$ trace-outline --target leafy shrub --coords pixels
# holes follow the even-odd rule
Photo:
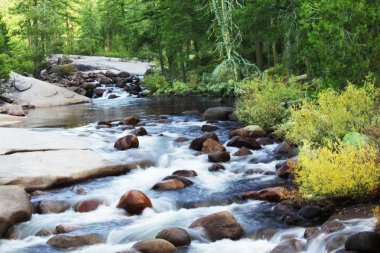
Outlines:
[[[167,88],[169,87],[169,83],[167,81],[165,77],[157,73],[155,73],[153,74],[144,76],[144,85],[153,91],[155,91],[161,88],[162,89]]]
[[[307,101],[302,104],[300,108],[293,107],[291,111],[291,116],[289,122],[280,127],[279,132],[284,133],[286,138],[291,141],[298,144],[309,143],[316,145],[321,145],[331,141],[343,138],[347,133],[354,132],[361,132],[370,123],[374,113],[376,98],[378,91],[372,84],[368,84],[359,89],[350,83],[343,92],[339,93],[331,89],[320,92],[316,101]]]
[[[194,90],[187,84],[179,81],[175,81],[173,84],[168,87],[163,87],[158,89],[157,92],[159,94],[168,94],[185,95],[190,93]]]
[[[256,79],[250,80],[243,82],[239,85],[243,93],[237,104],[237,112],[239,119],[249,124],[258,125],[264,128],[271,128],[286,121],[290,115],[288,104],[293,101],[301,99],[304,97],[304,93],[300,84],[293,82],[286,83],[279,79],[275,78],[264,78],[264,80]]]
[[[0,80],[2,79],[7,80],[9,79],[9,75],[11,70],[11,65],[9,57],[7,54],[0,54]]]
[[[60,65],[56,66],[56,72],[61,76],[65,76],[70,75],[78,70],[76,69],[75,65],[71,64],[63,64],[65,65]]]
[[[299,163],[297,164],[296,181],[299,185],[299,190],[306,198],[313,199],[348,196],[353,198],[357,198],[369,195],[375,191],[379,185],[380,181],[380,165],[376,162],[377,154],[377,150],[369,145],[356,147],[351,145],[344,145],[341,141],[334,144],[330,141],[328,145],[320,148],[314,149],[307,145],[301,149],[299,156]]]

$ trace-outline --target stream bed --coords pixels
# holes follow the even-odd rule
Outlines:
[[[90,137],[92,141],[92,149],[104,158],[117,163],[126,163],[144,159],[152,161],[154,166],[144,169],[138,169],[122,176],[100,178],[80,183],[75,186],[87,191],[87,195],[77,195],[72,186],[48,191],[46,195],[32,196],[33,203],[43,200],[60,200],[69,202],[72,207],[81,200],[90,199],[100,199],[105,203],[94,211],[86,213],[76,213],[72,208],[60,214],[33,214],[31,221],[16,225],[15,233],[18,237],[14,240],[0,240],[0,253],[51,253],[55,252],[112,253],[127,251],[139,240],[155,239],[156,234],[167,227],[182,227],[190,234],[192,241],[190,246],[178,248],[177,252],[200,253],[268,253],[281,243],[293,238],[301,245],[306,245],[299,252],[321,253],[334,252],[344,247],[344,239],[355,232],[372,230],[376,219],[362,219],[343,221],[344,229],[328,234],[322,233],[308,242],[304,238],[305,228],[286,225],[273,216],[274,204],[262,201],[240,199],[243,193],[272,186],[285,185],[287,182],[272,174],[276,171],[275,166],[278,162],[285,161],[275,159],[273,152],[278,143],[267,145],[245,157],[231,156],[231,161],[223,164],[227,170],[214,172],[207,170],[212,165],[205,154],[188,149],[190,141],[178,143],[174,140],[179,137],[185,137],[191,140],[203,134],[200,129],[206,122],[196,115],[184,116],[180,112],[197,109],[202,112],[207,108],[228,103],[218,99],[213,100],[199,97],[181,98],[135,98],[122,96],[116,99],[96,99],[90,104],[30,110],[27,119],[16,127],[33,128],[37,131],[52,131],[73,137],[80,136]],[[227,239],[211,242],[198,231],[189,228],[190,224],[202,217],[220,211],[230,211],[245,230],[245,235],[242,239],[235,241]],[[51,236],[35,236],[41,229],[54,230],[56,226],[61,224],[76,228],[68,234],[97,233],[106,239],[103,244],[62,251],[45,244]],[[118,152],[113,146],[117,139],[134,131],[121,126],[102,128],[97,127],[97,121],[116,121],[133,115],[141,119],[149,135],[139,138],[140,145],[138,149]],[[123,210],[115,208],[121,196],[133,188],[145,193],[152,200],[153,208],[145,209],[141,215],[127,216]],[[177,191],[152,191],[152,186],[177,170],[195,170],[199,176],[191,178],[193,185]],[[238,122],[213,122],[219,128],[215,132],[225,147],[230,130],[239,127]],[[226,147],[229,152],[234,153],[239,149],[232,147]],[[248,173],[248,171],[260,171],[260,173]]]

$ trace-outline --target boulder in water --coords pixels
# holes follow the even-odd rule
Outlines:
[[[224,211],[215,213],[199,219],[191,224],[190,228],[203,228],[208,238],[213,241],[224,239],[228,239],[237,240],[241,238],[244,234],[244,231],[240,224],[236,221],[235,217],[228,211]]]
[[[208,155],[208,157],[209,161],[212,162],[217,163],[222,162],[226,162],[230,161],[230,154],[227,152],[215,152]]]
[[[223,165],[219,164],[214,164],[208,168],[208,171],[214,172],[215,171],[225,170],[226,169]]]
[[[128,135],[124,137],[118,139],[114,145],[114,149],[115,148],[119,150],[125,150],[134,148],[138,148],[139,146],[139,141],[136,135]]]
[[[243,195],[243,199],[248,199],[263,200],[271,202],[279,202],[286,199],[286,195],[287,191],[284,187],[275,187],[271,188],[267,188],[262,190],[248,192]]]
[[[39,202],[38,202],[36,210],[37,210],[37,213],[41,214],[60,213],[64,212],[70,208],[70,206],[67,202],[61,201],[47,200],[43,200]]]
[[[185,229],[178,227],[170,227],[163,230],[156,235],[156,239],[162,239],[167,241],[173,244],[173,245],[177,247],[186,246],[191,244],[191,239],[188,233]]]
[[[30,200],[28,195],[21,187],[17,186],[0,186],[0,238],[15,224],[20,222],[29,221],[32,215],[32,208]]]
[[[240,148],[237,152],[236,152],[232,155],[235,156],[239,156],[239,157],[251,155],[253,153],[250,150],[245,147]]]
[[[266,131],[265,131],[259,126],[253,125],[242,128],[236,129],[231,131],[229,135],[229,138],[232,138],[236,136],[246,137],[255,138],[266,137],[267,135]]]
[[[177,190],[182,189],[186,187],[186,184],[181,181],[180,181],[176,179],[168,179],[170,180],[165,180],[160,182],[156,184],[151,188],[154,190],[160,191],[164,191]]]
[[[226,151],[225,147],[218,142],[213,139],[209,138],[211,139],[207,139],[203,144],[202,149],[202,153],[206,153],[207,154],[216,152],[221,151]]]
[[[95,234],[85,234],[81,235],[57,235],[49,239],[47,242],[50,246],[57,248],[65,249],[74,248],[91,245],[99,244],[103,243],[104,240],[99,235]]]
[[[185,184],[186,187],[192,185],[193,183],[193,182],[185,177],[175,175],[171,175],[166,177],[162,180],[169,180],[174,179],[180,181]]]
[[[214,133],[207,133],[209,134],[205,134],[200,137],[197,138],[192,141],[190,145],[190,149],[192,149],[197,151],[201,151],[203,147],[204,142],[209,139],[212,139],[218,142],[219,142],[219,140],[218,136]]]
[[[247,148],[256,150],[261,149],[261,145],[256,141],[252,138],[248,137],[234,136],[227,144],[227,146],[237,147],[240,148],[245,147]]]
[[[135,132],[135,135],[138,136],[144,136],[148,135],[148,134],[147,130],[143,127],[138,128]]]
[[[185,177],[194,177],[199,175],[195,172],[197,171],[191,170],[178,170],[172,173],[172,175],[173,175]]]
[[[363,252],[370,253],[379,253],[380,247],[380,234],[375,232],[361,232],[353,235],[348,238],[345,244],[345,249],[348,250]]]
[[[210,108],[205,111],[203,115],[204,120],[215,120],[226,121],[230,120],[231,113],[232,114],[233,114],[235,109],[231,107],[213,107],[215,108]]]
[[[125,210],[128,213],[132,215],[136,215],[141,214],[144,209],[147,208],[152,208],[152,204],[150,199],[142,192],[137,190],[132,190],[122,196],[117,205],[117,208],[121,208]]]
[[[133,117],[129,117],[124,119],[119,123],[122,125],[129,125],[136,126],[139,122],[140,124],[140,119]]]
[[[217,126],[209,125],[205,124],[207,125],[203,125],[201,128],[201,131],[206,132],[213,132],[217,130],[218,128]]]
[[[277,155],[281,155],[288,154],[292,152],[294,148],[285,141],[281,142],[283,143],[278,144],[278,146],[274,149],[274,153]]]
[[[76,204],[75,209],[74,207],[75,212],[81,212],[79,213],[90,212],[96,210],[100,205],[104,204],[104,202],[103,200],[95,199],[89,199],[80,202]]]
[[[180,143],[189,141],[189,139],[185,137],[179,137],[175,139],[174,142]]]
[[[176,251],[176,247],[171,243],[165,240],[161,239],[156,239],[152,240],[147,240],[141,241],[133,245],[133,248],[144,253],[173,253]]]

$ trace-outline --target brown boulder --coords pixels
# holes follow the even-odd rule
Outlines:
[[[207,133],[209,134],[205,134],[200,137],[197,138],[192,141],[190,145],[190,149],[196,150],[197,151],[201,151],[203,147],[203,144],[206,140],[211,139],[215,140],[215,141],[219,142],[219,140],[218,136],[214,133]]]
[[[251,149],[258,150],[256,149],[261,149],[261,145],[252,138],[248,137],[234,136],[227,144],[227,146],[237,147],[240,148],[245,147]]]
[[[274,153],[277,155],[286,154],[288,154],[293,151],[293,147],[290,145],[285,141],[281,142],[283,143],[278,144],[278,146],[274,149]]]
[[[122,196],[117,205],[117,208],[119,208],[123,209],[128,213],[132,215],[136,215],[141,214],[144,209],[147,208],[152,208],[152,204],[150,199],[142,192],[137,190],[132,190]]]
[[[203,114],[204,121],[205,120],[215,120],[226,121],[230,120],[230,115],[233,114],[234,110],[234,108],[230,107],[213,107],[215,108],[210,108],[206,110]]]
[[[42,229],[38,232],[37,232],[35,236],[44,237],[49,236],[53,234],[52,231],[51,231],[47,229]]]
[[[79,212],[81,213],[86,212],[90,212],[96,210],[100,205],[104,204],[104,202],[103,200],[95,199],[89,199],[80,202],[76,204],[75,209],[74,207],[75,212]]]
[[[207,154],[216,152],[221,151],[226,151],[225,147],[218,142],[213,139],[208,139],[203,143],[202,152]]]
[[[257,138],[256,141],[261,145],[271,145],[275,143],[275,139],[274,139],[270,137],[260,137],[262,138]]]
[[[168,180],[174,179],[180,181],[185,184],[185,187],[192,185],[193,185],[193,182],[185,177],[175,175],[171,175],[166,177],[163,179],[163,181]]]
[[[252,152],[248,149],[245,147],[240,148],[237,152],[236,152],[232,155],[236,156],[240,156],[239,157],[243,156],[247,156],[252,154]]]
[[[165,180],[160,182],[156,184],[151,188],[154,190],[160,191],[164,191],[177,190],[182,189],[186,187],[185,183],[176,179],[168,179],[170,180]]]
[[[176,251],[176,247],[174,245],[167,241],[162,239],[156,239],[152,240],[147,240],[141,241],[133,245],[133,248],[143,253],[173,253]]]
[[[197,171],[191,170],[178,170],[172,173],[172,175],[173,175],[185,177],[194,177],[199,175],[195,172]]]
[[[124,119],[119,123],[122,125],[130,125],[134,126],[138,124],[140,121],[141,120],[134,117],[129,117]]]
[[[90,245],[101,244],[104,240],[99,235],[95,234],[85,234],[81,235],[57,235],[49,239],[47,242],[50,246],[63,249],[74,248]]]
[[[104,92],[104,90],[100,88],[96,88],[94,92],[95,96],[98,97],[102,97]]]
[[[373,253],[379,253],[380,247],[380,234],[375,232],[360,232],[353,235],[348,238],[345,244],[345,249],[348,250],[355,250],[360,252]]]
[[[156,235],[156,239],[162,239],[167,241],[173,244],[174,246],[179,247],[189,245],[191,244],[191,239],[188,233],[185,229],[178,227],[170,227],[163,230]]]
[[[75,225],[71,225],[62,224],[55,226],[54,234],[61,234],[68,233],[80,228],[80,226]]]
[[[226,162],[230,161],[230,154],[227,152],[214,152],[216,153],[212,153],[208,155],[208,158],[210,162],[218,163],[221,162]]]
[[[135,132],[135,135],[138,136],[144,136],[148,135],[148,134],[147,130],[143,127],[138,128]]]
[[[248,137],[253,138],[257,138],[266,137],[267,135],[266,131],[265,131],[258,126],[248,126],[243,128],[232,130],[229,135],[229,138],[233,138],[235,136]]]
[[[225,170],[225,167],[223,165],[219,164],[214,164],[208,168],[208,171],[212,171],[210,172],[216,171]]]
[[[100,84],[111,84],[113,83],[112,79],[109,78],[101,74],[98,74],[97,79]]]
[[[139,141],[136,135],[128,135],[124,137],[118,139],[114,145],[114,149],[115,148],[119,150],[124,150],[134,148],[138,148],[139,146]]]
[[[268,188],[261,190],[248,192],[243,195],[243,199],[248,199],[263,200],[271,202],[279,202],[286,199],[286,195],[287,191],[286,188],[282,187],[274,187],[272,188]]]
[[[41,214],[60,213],[64,212],[70,208],[70,206],[67,202],[61,201],[47,200],[43,200],[38,203],[37,206],[36,211],[37,209],[37,213]]]
[[[224,239],[228,239],[237,240],[241,238],[244,234],[244,230],[231,213],[227,211],[223,211],[221,212],[215,213],[199,219],[191,224],[190,228],[203,228],[206,234],[210,240],[214,241]]]

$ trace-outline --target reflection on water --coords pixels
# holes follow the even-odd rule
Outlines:
[[[179,115],[182,111],[196,109],[202,112],[210,107],[222,105],[232,105],[232,101],[225,102],[221,99],[214,99],[199,97],[173,97],[151,98],[135,99],[137,98],[127,97],[115,99],[94,99],[93,103],[49,108],[39,108],[28,111],[28,116],[25,121],[13,126],[17,127],[76,127],[85,125],[94,122],[102,120],[106,121],[122,119],[129,116],[168,115]]]

